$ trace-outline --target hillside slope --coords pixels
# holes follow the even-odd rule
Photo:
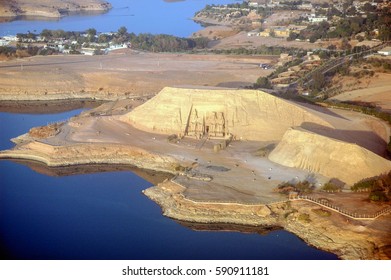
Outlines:
[[[309,172],[318,173],[330,178],[337,178],[348,184],[352,184],[365,178],[373,177],[387,172],[391,170],[391,162],[358,145],[344,142],[310,132],[299,128],[295,128],[287,131],[281,141],[273,151],[269,154],[269,159],[275,162],[285,166],[309,170]]]

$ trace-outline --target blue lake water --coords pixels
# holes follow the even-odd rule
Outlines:
[[[160,207],[143,195],[141,191],[153,184],[129,171],[114,171],[89,174],[81,174],[83,170],[62,176],[49,176],[36,172],[23,164],[2,160],[0,164],[0,259],[7,259],[336,259],[335,255],[321,251],[309,246],[294,235],[282,230],[277,230],[263,234],[220,231],[196,231],[163,216]],[[206,4],[217,3],[231,3],[235,1],[211,0],[190,0],[172,3],[167,3],[162,0],[112,0],[114,8],[108,14],[93,16],[70,16],[57,21],[17,21],[0,24],[0,35],[45,29],[84,30],[93,27],[102,32],[116,30],[121,26],[126,26],[130,32],[166,33],[181,36],[187,36],[201,27],[188,19]],[[0,149],[10,149],[13,145],[9,139],[25,133],[32,127],[66,119],[81,111],[77,110],[58,114],[26,114],[0,113]]]
[[[12,34],[32,32],[40,32],[44,29],[60,29],[72,31],[84,31],[90,28],[94,28],[100,32],[104,32],[117,31],[119,27],[126,26],[129,32],[140,33],[159,33],[170,34],[183,37],[188,37],[194,32],[200,29],[200,25],[194,22],[190,19],[196,11],[200,10],[207,4],[223,4],[234,3],[234,0],[189,0],[169,3],[162,0],[108,0],[114,6],[108,13],[99,15],[76,15],[64,17],[59,20],[50,20],[30,21],[24,20],[5,23],[0,24],[0,36]]]

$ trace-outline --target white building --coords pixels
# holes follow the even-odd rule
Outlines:
[[[316,17],[315,17],[311,15],[311,16],[308,18],[309,22],[313,23],[324,22],[322,21],[327,21],[327,17],[322,16]]]
[[[391,56],[391,47],[385,47],[387,48],[383,48],[383,49],[378,51],[379,54],[382,55],[387,56]]]
[[[18,39],[16,35],[6,35],[8,36],[3,36],[3,39],[7,41],[9,41],[12,42],[10,41],[17,42],[18,40]]]
[[[6,40],[2,39],[0,39],[0,46],[5,46],[9,45],[10,42]]]
[[[91,56],[95,55],[95,49],[91,48],[82,48],[81,51],[82,54]]]

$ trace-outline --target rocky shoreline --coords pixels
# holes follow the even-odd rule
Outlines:
[[[314,204],[304,201],[285,201],[278,203],[254,205],[238,203],[198,202],[188,199],[184,193],[187,188],[170,180],[165,181],[143,191],[146,196],[160,205],[165,216],[181,221],[205,224],[228,224],[259,227],[276,228],[282,228],[293,233],[312,246],[335,254],[342,259],[390,259],[390,247],[384,237],[366,226],[373,222],[349,220],[337,213],[331,213]],[[134,147],[122,145],[94,143],[85,144],[81,143],[54,146],[31,140],[25,135],[13,140],[18,143],[16,149],[0,152],[0,159],[17,159],[30,160],[43,163],[51,167],[68,167],[77,165],[106,164],[114,165],[125,164],[148,170],[158,171],[178,175],[178,167],[180,163],[176,160],[167,156],[159,155]]]
[[[175,161],[169,157],[161,155],[152,154],[145,150],[139,148],[123,145],[91,143],[85,144],[82,143],[55,146],[35,141],[26,140],[24,135],[12,140],[20,144],[27,142],[27,143],[13,149],[0,152],[0,159],[18,159],[29,160],[43,163],[50,167],[61,167],[77,165],[99,164],[130,165],[143,169],[147,169],[162,172],[171,173],[175,173],[174,169],[176,165]]]
[[[312,246],[335,254],[342,259],[389,259],[390,248],[366,230],[361,221],[347,221],[341,215],[330,213],[334,218],[330,219],[328,215],[319,215],[320,208],[308,202],[302,201],[290,201],[266,205],[254,205],[236,204],[197,202],[187,199],[183,196],[184,188],[170,181],[167,181],[145,190],[144,194],[162,207],[165,216],[182,221],[209,224],[230,224],[271,228],[282,228],[296,235]],[[349,232],[339,226],[350,222]]]
[[[44,0],[34,1],[34,3],[27,3],[24,1],[16,0],[11,1],[0,1],[0,17],[12,18],[21,17],[35,17],[58,18],[71,14],[74,14],[84,12],[96,12],[100,13],[105,12],[111,9],[112,7],[110,3],[105,1],[97,0],[80,1],[80,0],[59,1],[57,0],[48,2]]]

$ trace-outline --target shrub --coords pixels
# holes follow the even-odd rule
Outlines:
[[[341,188],[335,184],[329,181],[330,182],[328,182],[322,186],[321,190],[329,192],[337,192],[341,191]]]
[[[331,212],[320,208],[316,208],[318,209],[312,209],[311,211],[318,215],[318,216],[327,217],[331,216]]]
[[[311,221],[310,216],[309,218],[309,214],[303,213],[304,214],[300,214],[298,217],[298,220],[305,223],[310,223]]]
[[[364,180],[363,180],[354,184],[351,188],[352,191],[367,191],[371,190],[373,185],[374,179],[366,179]]]
[[[376,191],[371,191],[371,194],[370,192],[369,197],[370,201],[377,202],[385,202],[389,200],[387,196],[384,192],[379,190],[374,190]]]

